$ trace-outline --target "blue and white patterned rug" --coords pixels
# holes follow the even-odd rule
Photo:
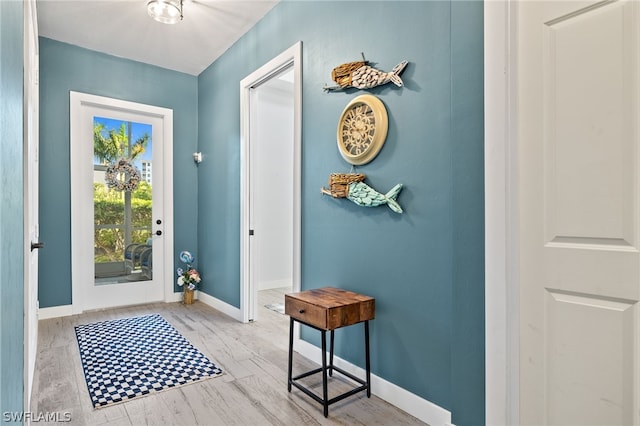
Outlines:
[[[172,326],[159,314],[94,323],[75,327],[85,377],[94,408],[99,408],[131,399],[140,396],[211,377],[216,377],[222,375],[222,370],[195,348]]]

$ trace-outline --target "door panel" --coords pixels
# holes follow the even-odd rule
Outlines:
[[[543,24],[544,80],[545,157],[547,184],[545,192],[546,224],[549,241],[558,238],[582,238],[584,244],[598,243],[600,239],[606,239],[610,244],[634,245],[633,211],[636,201],[632,180],[636,170],[633,113],[634,100],[633,83],[629,70],[634,46],[632,30],[625,22],[630,14],[629,5],[616,3],[594,8],[585,8]]]
[[[153,233],[163,229],[162,222],[164,218],[162,203],[154,199],[162,197],[162,165],[163,123],[159,117],[150,117],[131,111],[112,111],[96,107],[86,109],[86,128],[88,136],[93,134],[94,125],[106,117],[114,123],[124,123],[127,129],[135,128],[137,124],[144,123],[150,130],[148,135],[150,140],[145,149],[152,143],[153,149],[149,149],[151,156],[146,160],[154,166],[150,188],[152,202],[151,211],[146,224],[136,231],[137,221],[132,218],[136,213],[138,196],[137,192],[145,185],[141,182],[133,192],[105,188],[108,196],[119,201],[116,223],[106,225],[119,228],[105,231],[121,231],[124,241],[115,248],[120,251],[116,254],[122,265],[123,273],[118,277],[96,277],[96,268],[101,264],[96,262],[96,238],[99,232],[106,229],[97,229],[95,220],[99,216],[98,207],[102,202],[95,202],[95,191],[92,198],[85,200],[87,207],[85,211],[87,224],[91,223],[93,237],[90,242],[93,247],[90,267],[94,278],[85,282],[84,310],[161,301],[164,296],[162,274],[142,267],[145,260],[148,265],[162,265],[160,254],[164,252],[162,235],[156,237]],[[91,182],[93,187],[105,181],[104,173],[94,170],[96,149],[94,144],[91,157],[87,158],[88,162],[85,166],[91,171]],[[141,173],[143,157],[131,159],[127,148],[123,157],[120,152],[111,163],[125,157]],[[140,244],[140,251],[137,246],[130,253],[132,258],[126,259],[125,248],[132,243]],[[131,145],[139,135],[126,131],[131,137],[124,137],[126,145],[131,138]],[[116,179],[121,183],[129,178],[123,174]],[[161,224],[153,226],[156,220],[160,220]],[[142,241],[143,235],[148,237]],[[131,127],[125,124],[133,123]],[[134,238],[137,233],[140,238]],[[150,253],[151,257],[144,257]]]
[[[549,424],[612,425],[632,424],[633,390],[633,373],[634,337],[633,333],[637,307],[634,301],[613,300],[586,294],[574,294],[548,290],[546,294],[545,306],[546,316],[546,384],[547,414]]]
[[[87,310],[153,302],[170,299],[173,292],[172,193],[171,174],[172,126],[172,110],[74,92],[71,92],[71,163],[77,166],[71,168],[73,312],[77,313]],[[128,148],[112,154],[107,163],[112,164],[114,159],[124,158],[138,167],[151,182],[146,206],[137,202],[138,195],[125,194],[127,190],[114,183],[115,187],[110,189],[102,185],[105,179],[102,161],[95,162],[97,149],[95,129],[96,117],[107,118],[120,125],[124,123],[144,123],[151,126],[150,136],[153,149],[136,157]],[[147,258],[143,258],[143,249],[136,253],[140,255],[126,270],[124,247],[128,237],[124,237],[110,249],[104,240],[96,247],[96,234],[105,230],[115,235],[135,234],[137,228],[141,228],[138,243],[143,246]],[[96,270],[107,275],[111,273],[111,268],[96,267],[96,252],[102,260],[115,260],[107,263],[119,264],[125,275],[117,279],[106,276],[96,277]],[[117,140],[125,145],[138,139],[134,131],[120,131],[120,126],[113,130],[122,134]],[[105,208],[117,211],[111,218],[96,213],[97,208]],[[147,212],[144,224],[135,217],[140,214],[138,207],[145,207]],[[105,191],[104,201],[96,202],[96,192]],[[119,174],[117,180],[121,183],[127,178],[126,174]],[[105,222],[96,226],[95,217],[102,217]],[[148,175],[153,164],[152,178]],[[131,214],[123,214],[130,207]],[[147,185],[140,183],[137,188]]]
[[[518,4],[518,69],[520,164],[520,378],[520,419],[522,424],[639,424],[638,314],[637,302],[640,297],[640,261],[638,249],[639,214],[638,131],[638,47],[639,7],[632,1],[566,2],[526,1]]]

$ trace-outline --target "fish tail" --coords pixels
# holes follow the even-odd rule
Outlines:
[[[403,186],[403,184],[397,184],[397,185],[393,187],[390,191],[385,194],[385,197],[389,199],[394,200],[396,199]]]
[[[400,205],[396,201],[392,199],[388,199],[387,201],[387,205],[388,205],[390,209],[397,213],[403,213],[403,211]]]
[[[403,186],[402,184],[398,184],[392,188],[385,196],[388,205],[390,209],[397,213],[403,213],[403,210],[399,204],[396,199]]]
[[[409,62],[405,60],[396,65],[393,69],[390,74],[391,74],[390,81],[397,85],[398,87],[402,87],[403,86],[403,82],[399,75],[403,72],[408,63]]]

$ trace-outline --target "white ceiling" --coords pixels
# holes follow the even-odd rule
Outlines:
[[[147,0],[37,0],[38,29],[41,36],[112,55],[142,62],[193,75],[198,75],[252,27],[276,4],[278,0],[184,0],[183,21],[173,25],[162,24],[149,17],[146,10]]]

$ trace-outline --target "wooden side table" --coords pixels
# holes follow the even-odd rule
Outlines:
[[[293,385],[324,406],[324,416],[328,417],[328,406],[345,398],[361,391],[366,390],[368,398],[371,394],[370,375],[369,331],[369,321],[375,317],[375,298],[332,287],[324,287],[285,295],[285,313],[290,316],[289,348],[288,361],[288,391],[290,392]],[[333,365],[334,337],[334,329],[364,322],[365,334],[366,378],[363,380]],[[322,332],[322,367],[292,377],[293,343],[294,320]],[[328,400],[327,375],[332,376],[334,370],[362,385]],[[323,393],[322,398],[296,381],[297,380],[322,372]],[[326,357],[326,331],[330,331],[330,354],[328,367]]]

